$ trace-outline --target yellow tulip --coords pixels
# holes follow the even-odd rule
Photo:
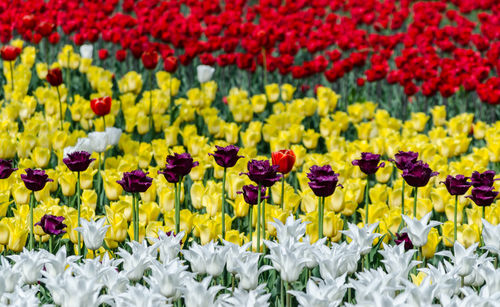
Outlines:
[[[226,142],[230,144],[235,144],[238,142],[239,136],[238,137],[240,128],[236,123],[227,123],[224,128],[225,138]]]
[[[435,253],[437,245],[441,242],[441,238],[437,229],[436,228],[432,228],[429,233],[427,243],[423,246],[422,247],[422,254],[425,258],[429,259],[433,257]]]
[[[140,221],[138,226],[139,230],[139,237],[138,241],[141,242],[143,241],[146,235],[146,223]],[[132,240],[133,238],[135,241],[134,234],[134,230],[133,223],[130,223],[128,228],[127,231],[128,234],[130,239]]]
[[[317,146],[319,138],[321,135],[314,130],[312,129],[308,129],[303,135],[303,141],[302,139],[304,146],[308,149],[315,149]]]
[[[441,226],[441,228],[443,243],[446,247],[452,247],[454,243],[454,225],[452,221],[445,221]]]
[[[230,230],[226,232],[225,236],[225,240],[232,243],[240,246],[246,243],[247,243],[248,239],[246,237],[244,233],[241,233],[237,230]]]
[[[381,183],[387,183],[389,180],[393,172],[394,167],[393,165],[386,162],[384,167],[380,168],[376,173],[376,180]]]
[[[474,224],[470,225],[466,224],[462,225],[460,225],[457,230],[457,240],[466,248],[477,242],[479,242],[480,236],[480,230],[478,225]]]
[[[205,221],[202,224],[196,225],[199,229],[200,237],[201,244],[204,245],[216,239],[218,234],[217,231],[217,225],[216,221],[209,219]]]
[[[73,196],[75,194],[76,188],[77,176],[72,172],[64,172],[59,176],[58,181],[61,187],[61,188],[63,195],[69,197],[69,196]]]
[[[267,98],[267,100],[271,103],[278,101],[280,93],[279,85],[275,83],[271,84],[265,85],[265,91]]]
[[[292,100],[294,92],[295,92],[296,88],[290,84],[286,83],[281,86],[281,99],[286,102]]]
[[[410,274],[412,282],[417,286],[421,286],[420,285],[422,282],[427,276],[427,274],[421,271],[419,271],[417,275],[415,275],[412,273]]]
[[[329,237],[334,242],[338,242],[341,238],[342,235],[340,231],[343,230],[344,223],[342,218],[341,218],[340,214],[336,214],[330,211],[325,213],[324,220],[323,232],[324,236]]]
[[[243,217],[247,216],[249,209],[249,204],[246,203],[242,195],[240,195],[233,201],[228,201],[228,203],[229,203],[233,206],[234,214],[237,217]]]
[[[9,241],[10,233],[9,226],[3,222],[0,222],[0,245],[7,245]]]
[[[445,124],[446,120],[446,107],[444,106],[435,106],[431,109],[430,113],[431,112],[433,119],[433,125],[436,126],[441,126]]]
[[[251,97],[251,103],[253,110],[253,112],[258,113],[262,113],[265,109],[267,104],[267,100],[266,95],[262,94],[258,94],[260,95],[255,95]]]
[[[115,171],[107,170],[101,172],[104,188],[106,195],[106,196],[110,201],[114,201],[119,199],[119,196],[123,193],[123,189],[121,185],[116,182],[119,180],[121,180],[121,176]]]

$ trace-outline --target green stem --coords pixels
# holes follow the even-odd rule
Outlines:
[[[281,302],[281,307],[285,307],[285,292],[286,292],[285,288],[285,284],[282,278],[281,280],[281,286],[280,290]]]
[[[414,204],[413,209],[414,217],[416,220],[417,216],[417,205],[418,191],[418,187],[414,187]]]
[[[250,241],[253,240],[253,229],[252,224],[253,206],[251,205],[249,205],[249,211],[248,220],[249,218],[248,225],[249,237]]]
[[[454,216],[454,243],[456,242],[457,238],[457,219],[458,201],[458,195],[455,195],[455,199]]]
[[[11,101],[14,93],[14,85],[13,68],[13,62],[15,61],[9,61],[10,68],[11,82]]]
[[[179,182],[175,184],[175,191],[174,189],[175,195],[175,231],[177,235],[180,231],[180,202],[179,198],[180,196],[179,189],[180,191],[181,180],[179,180]]]
[[[152,70],[148,70],[148,87],[150,91],[149,95],[150,101],[149,109],[150,121],[150,128],[153,133],[153,122],[152,105],[153,101],[152,100],[152,80],[151,82],[152,76]]]
[[[262,229],[262,239],[265,240],[266,238],[266,229],[265,214],[265,210],[266,200],[262,200],[261,204],[262,210],[262,216],[261,214],[262,221],[261,225]],[[265,251],[265,246],[263,246],[263,250]]]
[[[284,193],[285,179],[285,175],[284,173],[282,177],[281,188],[281,209],[283,210],[285,208],[284,205]]]
[[[368,225],[369,217],[369,203],[368,205],[369,200],[369,196],[370,180],[370,175],[367,175],[367,179],[365,191],[365,225]]]
[[[53,236],[51,235],[49,235],[49,251],[52,255],[53,253]]]
[[[133,212],[133,226],[134,236],[134,240],[138,242],[139,240],[138,218],[137,205],[137,197],[136,193],[133,193],[133,202],[132,206]]]
[[[484,233],[484,223],[482,223],[481,236],[481,240],[480,245],[483,246],[484,246],[483,231]],[[485,216],[486,216],[485,212],[486,210],[486,206],[483,206],[482,209],[482,217],[485,221]]]
[[[224,240],[226,231],[225,228],[225,186],[226,180],[227,168],[224,168],[223,178],[222,185],[222,205],[221,209],[222,219],[221,218],[222,224],[222,238],[220,239]]]
[[[104,124],[103,128],[103,131],[107,130],[106,129],[106,124],[105,115],[102,116],[103,120],[103,126]]]
[[[61,97],[60,93],[59,88],[60,87],[56,86],[56,90],[57,90],[59,104],[60,118],[60,127],[62,132],[63,130],[63,122],[64,120],[62,110],[62,106]]]
[[[405,195],[405,181],[403,178],[402,187],[401,202],[401,224],[403,228],[404,226],[404,220],[402,219],[402,215],[406,214],[405,213],[404,209]]]
[[[259,254],[260,250],[260,229],[261,213],[261,209],[260,205],[261,199],[261,185],[259,182],[258,186],[258,190],[257,215],[257,251]]]
[[[290,284],[289,283],[285,281],[286,286],[287,290],[286,297],[286,307],[290,307],[291,305],[291,296],[289,292],[288,294],[288,290],[292,289],[291,288]]]
[[[323,236],[323,210],[324,210],[323,206],[324,198],[322,197],[318,197],[318,240],[322,238]]]
[[[231,293],[234,294],[235,284],[235,275],[236,274],[232,273],[231,278]]]
[[[35,204],[35,197],[34,192],[31,193],[30,206],[30,234],[29,245],[29,249],[32,250],[34,249],[34,231],[33,216],[33,212]]]
[[[81,206],[80,189],[80,172],[77,172],[77,185],[76,189],[77,193],[76,197],[77,199],[77,214],[78,219],[77,222],[77,226],[80,227]],[[79,253],[77,254],[81,255],[81,234],[79,231],[77,235],[78,237],[78,249]]]

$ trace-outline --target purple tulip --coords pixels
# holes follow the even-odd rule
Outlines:
[[[123,188],[126,192],[133,193],[138,193],[145,192],[151,186],[153,178],[147,176],[148,173],[143,172],[143,171],[138,169],[138,170],[123,173],[123,179],[117,181]]]
[[[404,151],[400,151],[393,157],[396,159],[390,159],[388,160],[395,163],[397,168],[403,171],[404,170],[410,167],[411,165],[412,164],[416,162],[418,158],[418,153],[410,151],[406,152]]]
[[[310,187],[313,191],[316,196],[321,197],[327,197],[333,194],[336,187],[342,185],[337,185],[339,175],[335,173],[332,169],[330,165],[325,165],[321,167],[316,165],[315,165],[310,168],[310,173],[306,174],[310,181],[308,183]]]
[[[213,153],[209,153],[209,155],[213,156],[215,160],[216,163],[220,166],[224,168],[229,168],[234,166],[240,158],[243,158],[243,156],[238,156],[239,147],[232,145],[227,146],[225,147],[221,147],[216,145],[217,150]]]
[[[490,206],[495,200],[499,192],[495,191],[493,191],[494,187],[483,186],[472,188],[471,195],[465,197],[472,199],[476,205],[484,207],[486,206]]]
[[[6,160],[0,159],[0,179],[5,179],[9,178],[12,173],[17,170],[17,168],[13,168],[12,165],[12,161],[10,160]]]
[[[279,166],[277,165],[272,166],[268,160],[252,160],[248,162],[247,169],[248,167],[248,173],[241,173],[242,174],[246,174],[252,181],[265,187],[271,187],[275,182],[279,181],[282,177],[282,175],[277,173]]]
[[[67,225],[63,223],[64,219],[66,219],[62,216],[61,216],[47,215],[47,214],[42,217],[40,222],[36,223],[35,226],[37,225],[41,226],[41,227],[46,234],[51,235],[57,235],[62,234],[66,232],[67,231],[63,230]]]
[[[89,166],[95,159],[90,158],[91,154],[87,152],[83,151],[79,151],[68,154],[66,158],[63,159],[63,161],[70,170],[74,172],[82,172],[86,170]]]
[[[480,174],[478,171],[474,171],[472,174],[471,178],[471,182],[474,187],[487,186],[492,187],[495,180],[500,180],[500,178],[498,179],[494,179],[495,174],[496,175],[495,171],[492,170],[488,170]]]
[[[466,177],[462,175],[458,175],[455,177],[449,175],[446,177],[446,181],[440,183],[444,183],[450,195],[464,195],[468,190],[471,187],[471,183],[468,181],[469,177]]]
[[[38,191],[42,190],[45,186],[47,182],[52,182],[53,180],[49,178],[48,177],[44,170],[34,170],[30,168],[26,169],[25,170],[26,174],[21,174],[21,178],[25,184],[26,188],[32,191]]]
[[[413,187],[422,187],[427,185],[431,177],[438,175],[438,172],[434,172],[429,168],[428,164],[424,163],[424,162],[420,160],[410,166],[410,168],[404,170],[402,175],[407,184]]]
[[[168,155],[166,161],[167,163],[164,171],[158,171],[158,174],[163,174],[167,181],[171,183],[176,183],[180,181],[183,177],[189,174],[192,168],[199,165],[199,163],[193,161],[193,159],[189,153],[184,153],[180,154],[176,153],[173,155]]]
[[[398,245],[404,243],[404,248],[405,250],[409,250],[413,248],[413,244],[407,233],[396,233],[396,239],[394,239],[395,243]]]
[[[258,186],[252,185],[245,185],[242,187],[243,191],[238,191],[237,194],[243,194],[244,199],[246,203],[250,205],[254,205],[258,204]],[[265,197],[266,189],[263,185],[261,188],[261,200],[263,199],[267,199],[270,197],[266,196]]]
[[[362,152],[364,153],[361,153],[361,159],[355,160],[352,161],[352,165],[354,165],[359,166],[362,172],[368,175],[376,173],[376,172],[380,167],[384,167],[385,163],[383,162],[379,164],[381,155],[366,152]]]

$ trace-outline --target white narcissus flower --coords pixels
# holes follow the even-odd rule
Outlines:
[[[88,221],[82,218],[80,220],[81,227],[74,228],[75,230],[81,233],[83,237],[86,248],[94,251],[98,249],[102,246],[105,235],[110,225],[104,225],[107,219],[103,218],[96,221]]]
[[[202,84],[207,82],[211,80],[214,72],[215,72],[215,69],[213,67],[206,65],[198,65],[197,68],[197,75],[198,81]]]
[[[494,225],[490,224],[487,220],[483,219],[481,219],[483,227],[482,236],[482,237],[484,241],[484,246],[483,248],[497,255],[498,256],[500,256],[500,223],[496,225]]]
[[[93,55],[93,46],[90,44],[85,44],[80,47],[80,53],[82,58],[87,59],[91,59]]]
[[[354,224],[348,223],[348,230],[341,232],[353,240],[351,244],[356,244],[358,247],[359,253],[364,256],[364,255],[368,254],[372,247],[373,240],[376,238],[381,236],[381,234],[372,232],[378,227],[378,223],[367,225],[361,228]]]
[[[415,218],[415,220],[405,215],[402,216],[407,226],[400,231],[402,232],[406,232],[410,238],[411,242],[415,247],[419,247],[423,246],[427,243],[428,235],[431,229],[436,226],[440,225],[441,223],[437,221],[429,221],[431,216],[432,212],[430,212],[419,220]]]
[[[118,145],[120,138],[122,134],[122,130],[118,128],[114,127],[107,127],[105,130],[105,131],[107,138],[107,144],[113,146]]]

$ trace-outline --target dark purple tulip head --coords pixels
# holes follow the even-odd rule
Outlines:
[[[450,175],[448,175],[445,181],[440,183],[444,183],[450,195],[464,195],[468,190],[471,186],[471,183],[468,181],[470,177],[466,177],[462,175],[458,175],[454,177]]]
[[[315,165],[310,168],[310,172],[306,175],[310,181],[308,183],[310,187],[313,191],[316,196],[321,197],[327,197],[333,194],[337,186],[338,180],[339,175],[335,173],[332,169],[330,165],[319,166]]]
[[[7,179],[13,172],[17,170],[17,168],[13,168],[12,165],[12,161],[10,160],[6,160],[0,159],[0,179]]]
[[[407,184],[413,187],[422,187],[427,185],[431,177],[438,175],[438,172],[434,172],[430,169],[429,165],[420,160],[410,166],[410,168],[404,170],[402,175]]]
[[[474,187],[487,186],[492,187],[495,180],[500,180],[500,178],[498,179],[494,179],[495,175],[496,175],[495,171],[491,170],[488,170],[480,174],[478,171],[474,171],[472,174],[471,178],[471,182]]]
[[[141,193],[146,191],[152,184],[152,178],[147,176],[148,173],[142,171],[138,169],[131,172],[124,172],[122,179],[117,181],[123,188],[126,192],[133,193]]]
[[[238,191],[237,194],[243,194],[244,199],[246,203],[250,205],[254,205],[258,204],[258,186],[252,185],[245,185],[242,187],[242,191]],[[261,200],[266,199],[268,199],[268,196],[266,196],[265,197],[266,189],[263,185],[261,188]]]
[[[398,245],[404,243],[404,246],[405,250],[409,250],[413,248],[413,244],[407,233],[396,233],[396,239],[394,239],[395,243]]]
[[[217,150],[213,153],[209,153],[209,155],[213,156],[215,160],[216,163],[220,166],[224,168],[229,168],[234,166],[240,158],[243,158],[243,156],[238,156],[239,147],[233,145],[225,146],[227,147],[222,147],[215,145],[217,146],[215,146]]]
[[[25,184],[26,188],[32,191],[38,191],[42,190],[45,186],[47,182],[52,182],[53,180],[49,178],[48,177],[44,170],[36,170],[29,168],[25,170],[26,174],[21,174],[21,178]]]
[[[166,159],[166,165],[164,171],[158,171],[158,174],[163,174],[167,181],[171,183],[176,183],[180,181],[183,177],[189,174],[192,168],[198,166],[199,164],[198,162],[194,162],[193,159],[189,153],[181,153],[183,154],[174,153],[174,155],[168,155]]]
[[[484,207],[489,206],[494,202],[496,197],[497,197],[499,192],[495,191],[493,191],[494,187],[484,186],[479,186],[481,187],[476,187],[471,190],[471,195],[467,196],[465,196],[473,200],[476,205]]]
[[[380,167],[384,167],[386,163],[382,162],[379,166],[380,158],[381,157],[379,154],[375,154],[366,152],[362,152],[364,153],[361,153],[361,159],[355,160],[352,161],[352,165],[354,165],[359,166],[362,172],[368,175],[374,174]]]
[[[279,166],[277,165],[272,166],[268,160],[250,160],[247,165],[248,173],[241,173],[242,174],[246,174],[251,180],[260,185],[266,187],[271,187],[275,182],[279,181],[282,177],[282,175],[277,173]]]
[[[63,161],[70,170],[74,172],[82,172],[86,170],[89,166],[95,159],[90,158],[91,154],[85,151],[79,151],[68,154],[66,158],[63,159]]]
[[[64,229],[67,225],[63,223],[64,219],[66,219],[62,216],[58,216],[50,215],[45,214],[41,219],[40,222],[39,222],[34,225],[39,225],[47,235],[57,235],[62,234],[66,232]]]
[[[418,153],[410,151],[407,152],[403,151],[399,151],[396,155],[395,153],[394,159],[390,159],[388,160],[395,163],[397,168],[401,170],[403,170],[409,168],[411,164],[415,163],[417,161],[418,157]]]

